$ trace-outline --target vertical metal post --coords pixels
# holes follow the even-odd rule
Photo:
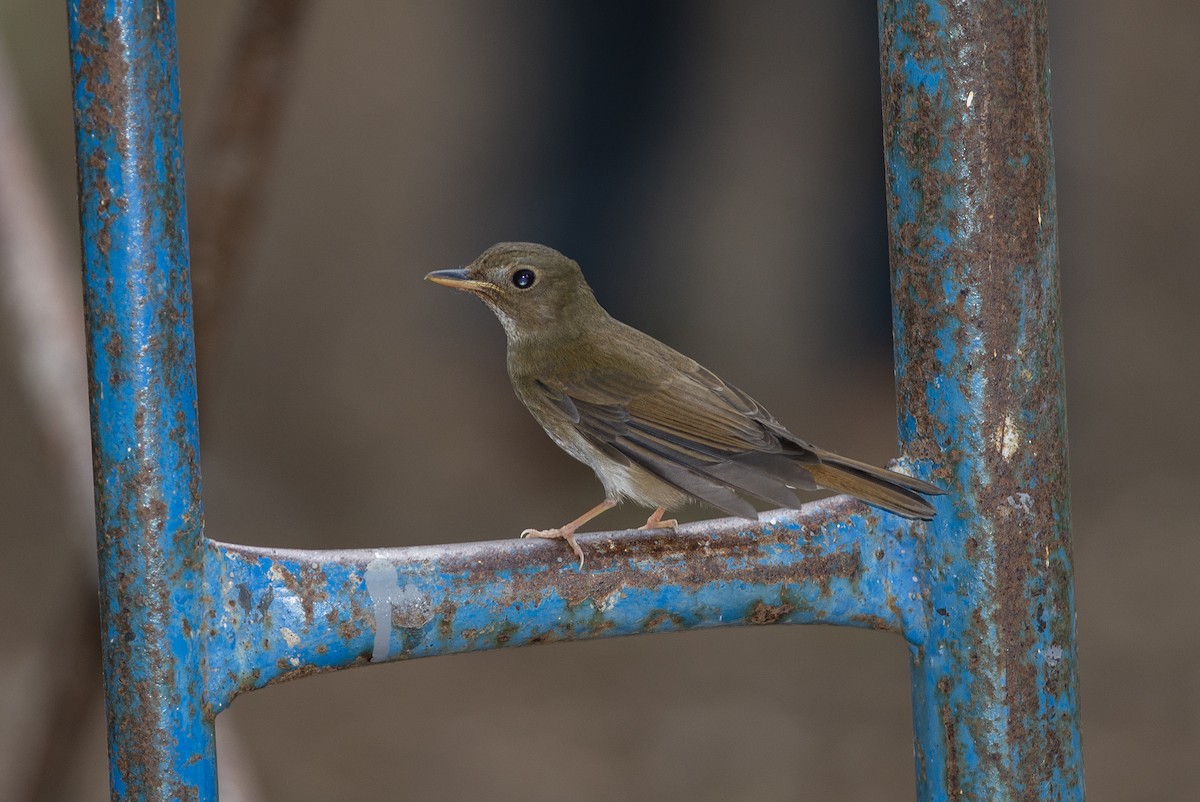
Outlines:
[[[918,798],[1081,800],[1083,783],[1079,736],[1066,436],[1045,0],[881,0],[879,6],[884,123],[901,449],[911,457],[932,459],[950,471],[939,475],[952,494],[917,545],[918,573],[931,628],[911,647]]]
[[[1044,2],[880,0],[880,31],[901,446],[913,466],[947,484],[935,522],[913,525],[844,497],[765,515],[758,522],[712,521],[663,536],[650,531],[581,536],[592,558],[584,574],[551,543],[515,541],[401,549],[315,552],[249,548],[206,540],[202,532],[191,309],[173,12],[170,0],[69,0],[101,584],[102,629],[112,785],[114,798],[216,799],[213,718],[238,694],[278,681],[375,662],[546,642],[717,626],[824,623],[876,628],[904,635],[911,650],[918,794],[921,799],[1082,799],[1079,741],[1053,171]]]
[[[197,439],[196,398],[173,5],[152,0],[71,0],[68,4],[77,143],[100,575],[102,637],[113,798],[195,799],[216,797],[213,721],[203,706],[203,589],[200,580],[204,552]]]

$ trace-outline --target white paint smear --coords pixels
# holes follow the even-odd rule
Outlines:
[[[369,562],[363,575],[368,593],[372,599],[375,624],[375,636],[371,662],[386,661],[390,656],[390,644],[393,625],[398,625],[403,628],[418,628],[433,618],[432,603],[428,595],[423,592],[413,583],[406,583],[403,587],[399,586],[396,567],[388,560],[380,558]]]
[[[1001,455],[1008,462],[1019,448],[1021,433],[1016,423],[1009,414],[998,429],[996,435],[996,443]]]

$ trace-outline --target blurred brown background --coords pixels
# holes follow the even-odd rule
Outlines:
[[[219,340],[202,370],[202,447],[208,534],[221,540],[302,547],[397,545],[500,538],[566,520],[599,499],[595,478],[553,447],[514,399],[503,369],[503,334],[482,304],[420,282],[427,270],[461,264],[498,239],[542,240],[579,259],[609,311],[675,345],[749,391],[806,438],[879,463],[894,455],[894,434],[875,7],[868,2],[575,4],[466,2],[313,2],[304,21],[275,160],[239,280],[223,301]],[[1196,389],[1200,265],[1198,5],[1106,1],[1051,4],[1051,58],[1067,356],[1084,756],[1092,800],[1200,799],[1200,643],[1197,637]],[[242,697],[218,720],[222,746],[234,743],[240,787],[248,798],[314,800],[367,797],[538,799],[910,799],[913,791],[907,655],[899,640],[878,633],[799,627],[691,633],[458,656],[316,677]],[[0,327],[0,798],[26,785],[49,669],[81,634],[62,628],[80,583],[74,524],[53,457],[19,378],[18,338],[9,312]],[[70,265],[78,264],[74,157],[64,3],[3,0],[0,33]],[[178,22],[189,189],[206,180],[205,142],[240,18],[239,2],[180,2]],[[96,695],[72,724],[80,746],[55,767],[50,798],[99,799],[107,795],[102,710]],[[606,529],[636,524],[642,511],[625,509],[602,521]],[[88,682],[96,667],[67,666]]]

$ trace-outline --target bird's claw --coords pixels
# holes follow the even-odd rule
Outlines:
[[[677,519],[669,519],[663,520],[662,516],[666,511],[664,507],[659,507],[649,516],[645,524],[638,528],[641,530],[666,529],[674,529],[678,524]]]
[[[524,538],[564,539],[579,559],[579,568],[582,570],[584,562],[584,556],[581,548],[578,544],[575,538],[574,531],[564,528],[541,530],[531,528],[525,529],[519,537]]]

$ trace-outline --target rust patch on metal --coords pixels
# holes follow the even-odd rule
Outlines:
[[[879,616],[869,615],[855,615],[850,618],[860,626],[878,631],[895,631],[895,626]]]
[[[835,579],[857,583],[865,571],[859,549],[824,554],[816,544],[807,541],[808,535],[765,522],[750,524],[735,533],[713,531],[707,536],[650,533],[636,537],[622,537],[618,542],[601,535],[579,535],[579,541],[590,561],[583,572],[565,561],[562,570],[525,573],[514,571],[507,596],[499,601],[506,606],[554,592],[575,606],[589,600],[600,605],[613,594],[628,588],[652,588],[667,584],[694,589],[716,581],[743,581],[748,583],[781,584],[816,583],[826,597]],[[494,575],[514,567],[513,554],[496,552],[474,559],[466,569],[474,580]],[[782,545],[793,549],[798,538],[806,558],[788,565],[767,562],[762,558],[772,549]],[[654,571],[641,570],[639,556],[654,560]],[[548,543],[537,545],[548,550],[561,544]],[[812,526],[817,529],[826,522],[815,521]],[[729,568],[730,561],[736,561],[741,567]]]
[[[842,527],[863,530],[864,505],[847,499],[837,499],[753,525],[732,528],[729,520],[688,526],[669,536],[659,532],[596,533],[579,536],[588,561],[582,572],[560,543],[503,541],[399,550],[388,556],[402,582],[421,586],[430,596],[429,618],[422,627],[393,627],[389,659],[398,660],[435,653],[484,649],[587,638],[620,632],[686,629],[695,626],[762,624],[820,617],[821,604],[805,602],[789,589],[804,584],[813,595],[851,593],[868,571],[888,570],[885,566],[865,565],[859,545],[849,546]],[[374,610],[360,607],[365,598],[361,574],[372,561],[384,559],[378,551],[327,552],[284,555],[251,547],[217,544],[220,550],[263,555],[256,569],[276,579],[278,592],[296,593],[306,565],[326,565],[321,577],[334,576],[333,610],[318,609],[322,623],[336,629],[339,644],[329,646],[331,655],[351,645],[365,662],[374,652],[357,644],[375,630]],[[680,602],[685,609],[639,609],[637,623],[621,613],[622,594],[659,589],[668,584],[686,593],[739,583],[777,586],[757,599],[742,597],[717,621],[708,602]],[[477,603],[487,610],[486,624],[464,629],[462,611]],[[266,672],[293,675],[289,659],[268,664]],[[523,616],[544,605],[553,606],[555,616]],[[431,583],[431,578],[447,578],[444,590]],[[863,619],[862,625],[883,625]]]
[[[950,684],[949,679],[944,677],[938,683],[938,688],[942,695],[941,712],[945,750],[945,763],[946,789],[950,798],[959,798],[963,795],[958,754],[957,718],[947,698],[950,690]]]
[[[508,644],[519,631],[519,626],[510,622],[504,622],[498,627],[498,631],[495,637],[495,642],[498,647],[502,647]]]
[[[778,605],[770,605],[761,600],[752,607],[747,619],[751,624],[760,625],[767,625],[776,623],[784,616],[796,609],[794,606],[785,602]]]
[[[278,573],[286,588],[294,594],[300,601],[306,626],[312,626],[316,606],[327,601],[329,595],[325,589],[326,577],[323,570],[314,565],[305,566],[299,579],[283,565],[277,563],[274,568]]]
[[[440,615],[439,625],[439,632],[443,638],[449,638],[453,633],[453,628],[455,616],[457,612],[457,605],[453,602],[447,599],[437,608],[436,613]]]
[[[664,624],[669,623],[672,629],[681,629],[685,627],[686,621],[682,616],[675,612],[662,609],[658,609],[653,611],[647,616],[642,625],[642,629],[646,631],[651,631],[659,628]]]
[[[913,221],[896,226],[891,243],[894,306],[907,355],[896,380],[902,412],[913,424],[904,450],[943,466],[934,475],[951,492],[960,521],[942,531],[960,543],[928,543],[927,568],[935,579],[939,570],[958,570],[960,556],[981,570],[961,586],[970,599],[963,625],[973,641],[952,644],[970,675],[970,697],[989,709],[1003,711],[1005,751],[984,749],[997,728],[982,717],[967,721],[944,701],[950,687],[936,686],[941,698],[947,746],[956,750],[955,737],[979,744],[980,768],[962,765],[957,750],[948,755],[947,775],[961,792],[962,772],[997,770],[1009,789],[1030,792],[1051,782],[1074,727],[1047,718],[1041,694],[1073,692],[1073,648],[1065,418],[1049,96],[1045,4],[982,3],[942,5],[946,18],[935,23],[921,4],[898,24],[883,26],[883,49],[893,60],[882,65],[887,152],[901,154],[912,183],[901,190],[918,199]],[[905,57],[939,78],[916,90],[907,82]],[[965,407],[952,416],[931,388],[956,389]],[[1048,627],[1061,620],[1048,645],[1037,609],[1053,608]],[[888,211],[896,218],[901,205],[889,166]],[[894,45],[901,32],[914,44],[903,52]],[[936,613],[954,615],[959,607],[944,601]],[[1046,647],[1064,652],[1058,661],[1046,660]],[[951,208],[945,198],[970,198]],[[1037,759],[1011,760],[1017,752]]]
[[[280,660],[284,665],[280,666],[281,672],[278,676],[271,679],[267,684],[275,684],[314,675],[322,672],[322,669],[316,666],[306,664],[293,668],[286,661]]]

